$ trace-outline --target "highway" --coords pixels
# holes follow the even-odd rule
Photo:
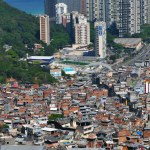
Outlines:
[[[136,56],[132,59],[125,63],[125,65],[131,65],[137,60],[145,60],[148,54],[150,54],[150,44],[146,46],[145,46],[137,56]]]
[[[150,54],[150,44],[149,44],[145,46],[144,46],[140,52],[139,50],[139,54],[138,54],[131,59],[127,61],[122,63],[116,64],[114,66],[114,63],[111,67],[114,69],[120,66],[124,65],[125,66],[129,66],[134,64],[136,62],[134,61],[141,60],[146,60],[146,59]]]

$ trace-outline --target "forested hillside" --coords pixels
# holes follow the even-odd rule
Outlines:
[[[15,51],[17,51],[19,55],[23,55],[25,52],[25,44],[32,44],[39,41],[39,23],[38,18],[36,18],[33,16],[27,14],[12,7],[7,4],[1,0],[0,1],[0,47],[1,49],[3,45],[6,44],[13,46]]]
[[[25,45],[28,45],[28,47],[33,47],[34,43],[42,43],[45,49],[46,50],[39,54],[46,55],[52,55],[57,49],[62,47],[65,45],[69,44],[69,37],[65,30],[62,26],[58,26],[53,24],[51,24],[51,38],[53,39],[50,46],[47,46],[39,40],[39,18],[31,15],[29,15],[12,7],[7,4],[2,0],[0,0],[0,83],[5,83],[6,79],[12,77],[23,83],[27,82],[34,83],[51,83],[56,81],[54,78],[49,75],[49,70],[47,70],[40,68],[40,66],[28,64],[26,61],[20,61],[20,58],[25,57],[26,53],[28,53],[32,55],[35,55],[31,48],[29,49],[25,48]],[[4,51],[6,50],[2,47],[6,44],[7,44],[13,48],[8,51]]]

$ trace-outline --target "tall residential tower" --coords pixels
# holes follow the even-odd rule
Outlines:
[[[99,21],[95,22],[95,55],[103,59],[104,58],[106,57],[106,23],[104,22]]]
[[[145,24],[150,23],[150,0],[86,0],[86,14],[89,21],[93,21],[97,20],[98,21],[102,21],[106,22],[106,24],[107,28],[111,27],[111,26],[114,22],[117,26],[118,31],[119,29],[119,36],[122,37],[129,34],[132,35],[136,33],[140,33],[140,29],[141,25]]]
[[[41,15],[43,16],[40,16],[40,40],[42,41],[48,45],[50,44],[50,31],[49,20],[49,16],[45,15]]]
[[[89,45],[90,43],[90,25],[88,21],[87,23],[87,18],[83,15],[79,14],[78,16],[78,20],[79,20],[75,25],[75,44],[84,45]]]
[[[58,3],[58,5],[57,3],[55,7],[56,9],[56,24],[61,24],[62,22],[62,15],[67,13],[67,5],[63,3]]]
[[[55,8],[56,4],[61,3],[63,3],[67,5],[68,7],[68,11],[69,13],[73,11],[77,11],[80,12],[80,0],[44,0],[45,10],[45,14],[46,14],[51,18],[49,19],[53,19],[54,20],[56,16],[56,12]]]

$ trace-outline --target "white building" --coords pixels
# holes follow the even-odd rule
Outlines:
[[[49,16],[45,15],[41,15],[43,16],[40,16],[40,40],[47,44],[48,46],[50,43],[50,29],[49,20]]]
[[[146,95],[148,93],[150,93],[150,81],[149,80],[145,80],[145,91]]]
[[[63,3],[59,3],[55,5],[56,11],[56,24],[62,24],[62,15],[66,13],[67,13],[67,5]]]
[[[101,58],[105,58],[106,56],[106,24],[107,23],[98,21],[96,22],[95,23],[95,52],[96,56],[99,56]]]
[[[80,15],[78,18],[78,23],[75,24],[75,44],[84,45],[89,45],[90,43],[90,25],[87,21],[86,17],[84,15]]]
[[[66,13],[62,15],[62,23],[65,28],[67,28],[68,24],[69,26],[70,20],[70,13]]]

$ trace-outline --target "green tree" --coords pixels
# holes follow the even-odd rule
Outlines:
[[[61,114],[51,114],[48,119],[51,120],[60,119],[58,118],[63,118],[63,115]]]

